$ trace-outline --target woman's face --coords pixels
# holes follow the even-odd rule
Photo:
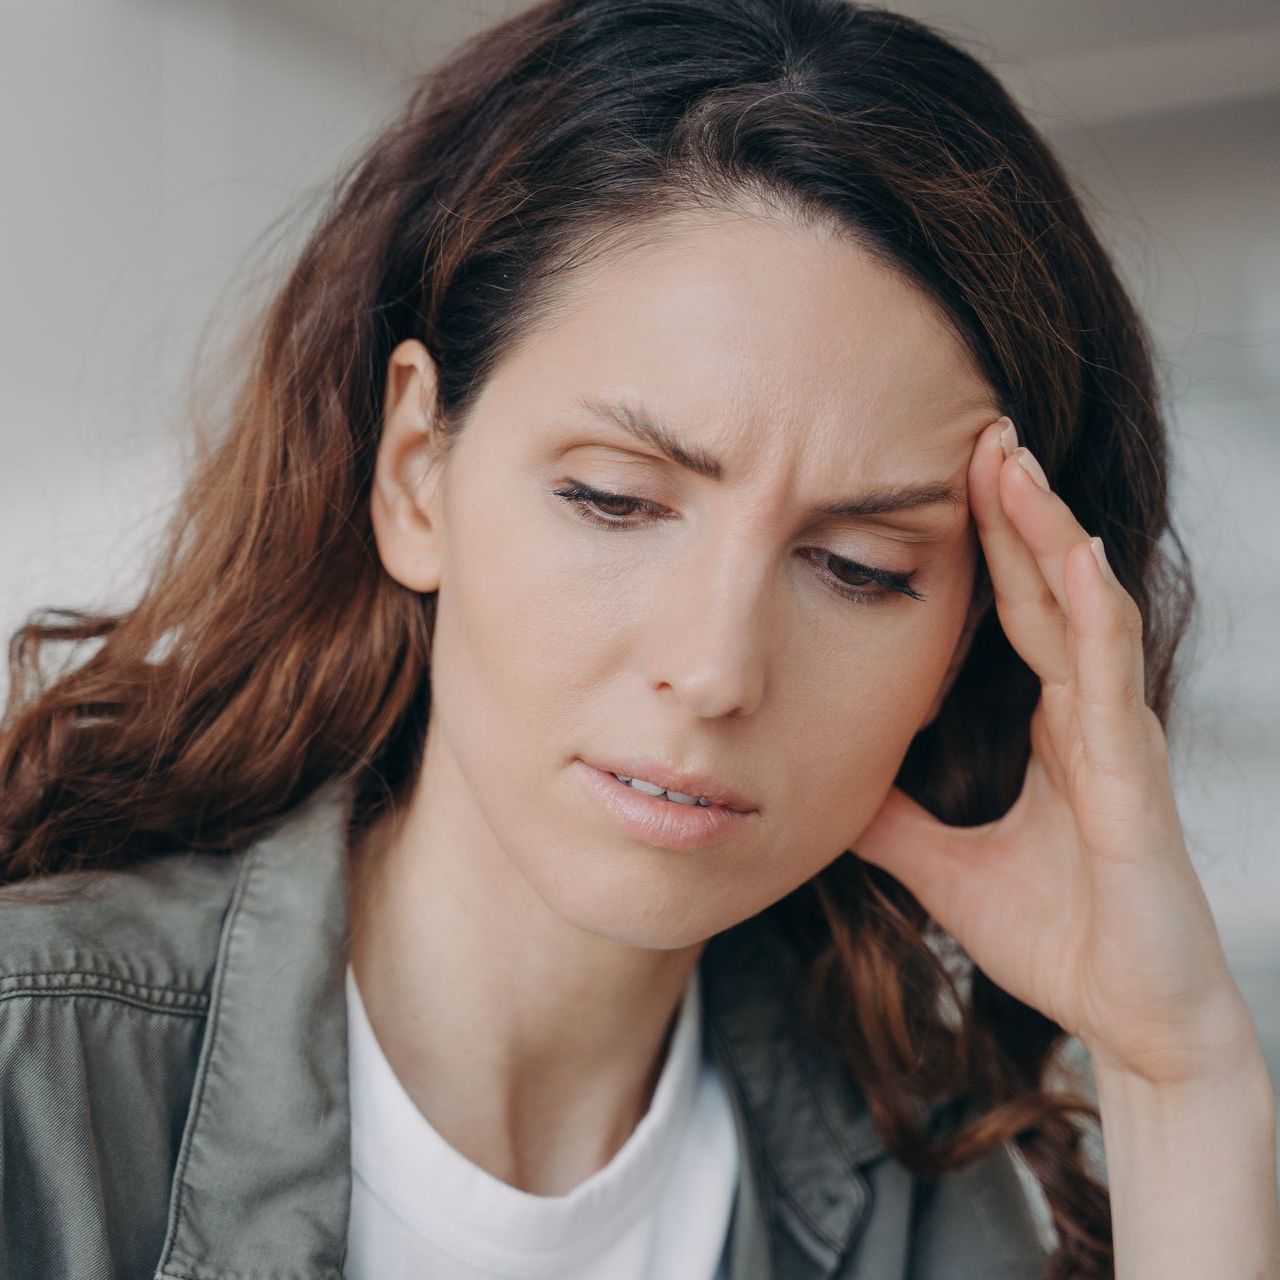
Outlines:
[[[966,470],[977,435],[1001,412],[963,347],[925,296],[831,233],[758,219],[704,216],[659,243],[615,255],[572,283],[554,320],[528,333],[489,380],[451,454],[418,486],[433,367],[419,343],[403,343],[393,357],[373,519],[384,564],[406,586],[439,593],[432,652],[432,705],[426,760],[432,829],[462,852],[515,870],[558,917],[594,934],[653,949],[689,946],[754,914],[806,881],[855,842],[882,802],[913,737],[932,716],[963,643],[978,546],[966,499]],[[711,776],[750,805],[713,844],[675,849],[649,841],[620,821],[592,783],[623,786],[585,766],[637,758]],[[869,515],[825,516],[820,508],[915,484],[952,489],[951,499]],[[687,453],[718,463],[718,475],[692,471],[619,424],[620,407],[662,425]],[[631,496],[651,508],[604,499],[584,510],[563,496],[577,486]],[[874,582],[859,565],[901,576],[922,599]]]

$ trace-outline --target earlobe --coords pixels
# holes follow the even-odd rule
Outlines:
[[[388,573],[404,586],[421,593],[438,590],[441,570],[439,505],[436,500],[438,451],[431,414],[436,392],[436,365],[422,343],[415,339],[405,339],[392,352],[388,362],[382,426],[371,493],[371,518],[380,558]]]

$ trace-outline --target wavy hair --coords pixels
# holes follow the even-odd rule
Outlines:
[[[420,338],[438,364],[437,419],[454,440],[489,372],[528,327],[553,312],[568,272],[626,237],[655,233],[672,212],[749,207],[833,225],[940,304],[1005,411],[1083,526],[1103,536],[1115,573],[1143,612],[1148,703],[1165,724],[1174,688],[1174,657],[1195,600],[1185,549],[1169,522],[1167,441],[1149,336],[1056,158],[992,73],[928,26],[884,9],[837,0],[544,0],[474,37],[421,79],[336,182],[304,246],[264,305],[250,312],[219,437],[200,452],[138,604],[117,614],[58,609],[32,615],[10,640],[11,694],[0,729],[0,884],[81,868],[109,868],[182,849],[227,851],[253,839],[333,776],[357,783],[356,823],[372,821],[417,775],[430,705],[430,657],[436,598],[403,588],[383,570],[373,541],[369,503],[389,353],[403,338]],[[1052,1087],[1068,1033],[999,988],[957,950],[902,884],[849,851],[769,909],[806,957],[802,1009],[856,1077],[889,1148],[915,1172],[937,1174],[1011,1141],[1043,1191],[1057,1238],[1048,1276],[1099,1278],[1113,1274],[1109,1199],[1081,1144],[1099,1114],[1084,1095]],[[1038,680],[1004,637],[980,563],[981,618],[966,661],[935,720],[912,741],[896,781],[937,816],[960,825],[994,820],[1016,800],[1027,765]],[[51,676],[39,670],[42,646],[93,641],[91,655]],[[954,1127],[921,1123],[922,1106],[953,1112]]]

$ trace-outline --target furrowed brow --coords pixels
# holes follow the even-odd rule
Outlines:
[[[715,480],[722,479],[723,465],[700,448],[686,448],[668,428],[640,409],[622,402],[596,400],[581,396],[576,404],[592,416],[609,421],[656,449],[678,465],[701,476]]]
[[[725,474],[723,464],[700,448],[684,446],[670,429],[637,407],[623,402],[605,401],[582,397],[576,402],[578,407],[595,417],[608,421],[656,449],[674,463],[702,477],[718,480]],[[909,509],[936,505],[965,506],[968,500],[962,488],[945,481],[887,484],[865,491],[850,499],[818,506],[809,513],[814,516],[836,519],[857,519]]]

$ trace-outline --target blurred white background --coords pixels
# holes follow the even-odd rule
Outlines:
[[[0,239],[0,621],[6,638],[30,611],[45,605],[120,606],[132,597],[191,450],[184,382],[202,332],[223,290],[238,291],[241,271],[261,237],[316,196],[399,101],[410,77],[465,35],[520,5],[465,0],[17,0],[0,22],[0,168],[5,184]],[[1280,288],[1280,16],[1272,0],[1159,0],[1121,6],[1105,0],[942,0],[893,6],[933,23],[983,57],[1026,106],[1067,164],[1155,332],[1174,419],[1180,524],[1195,560],[1204,604],[1185,662],[1195,670],[1171,737],[1183,819],[1234,970],[1255,1012],[1280,1082]]]

